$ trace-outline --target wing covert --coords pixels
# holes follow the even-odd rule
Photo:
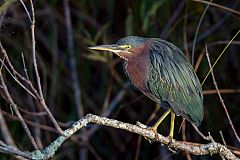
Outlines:
[[[171,106],[173,110],[177,115],[181,115],[188,120],[192,122],[198,126],[201,122],[203,118],[203,102],[202,89],[199,81],[193,68],[185,56],[182,51],[172,44],[166,41],[157,39],[153,39],[153,43],[150,50],[150,60],[151,64],[149,67],[149,74],[147,84],[149,91],[157,97],[166,102]]]

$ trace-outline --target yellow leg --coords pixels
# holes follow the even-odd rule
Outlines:
[[[174,127],[175,115],[173,111],[171,111],[171,124],[170,129],[169,138],[173,138],[174,132]]]
[[[154,131],[158,131],[157,130],[158,127],[161,123],[171,111],[171,109],[168,109],[159,119],[153,126],[152,128]]]

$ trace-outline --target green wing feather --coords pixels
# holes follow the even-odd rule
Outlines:
[[[200,83],[192,66],[187,59],[180,49],[168,42],[160,39],[152,39],[153,43],[150,49],[150,58],[151,64],[149,67],[149,72],[148,79],[147,83],[148,89],[154,96],[160,99],[163,104],[170,106],[177,115],[181,115],[189,121],[193,123],[198,127],[203,118],[203,102],[202,89]]]

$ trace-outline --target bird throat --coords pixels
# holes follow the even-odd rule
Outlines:
[[[125,63],[125,70],[127,75],[131,81],[134,86],[144,93],[146,93],[147,89],[147,83],[150,61],[149,51],[151,47],[151,40],[150,40],[141,45],[130,50],[131,54],[130,56],[128,55],[127,59],[128,59]]]
[[[131,81],[136,87],[137,88],[141,90],[142,92],[146,91],[146,83],[147,75],[149,64],[148,62],[149,56],[143,54],[141,55],[132,57],[128,59],[129,60],[125,62],[125,70],[127,75]]]
[[[128,61],[128,60],[130,57],[132,53],[128,51],[120,51],[118,52],[114,52],[115,54],[126,61]]]

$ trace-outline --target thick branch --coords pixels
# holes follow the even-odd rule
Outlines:
[[[75,123],[74,123],[72,127],[64,131],[64,135],[63,136],[59,136],[56,140],[43,150],[37,150],[30,152],[25,152],[19,151],[19,155],[15,148],[12,152],[8,150],[7,154],[8,153],[14,154],[28,158],[31,157],[31,159],[47,159],[53,157],[58,148],[61,146],[64,141],[65,141],[77,131],[85,126],[90,123],[96,123],[101,125],[108,126],[125,130],[129,132],[135,133],[143,136],[150,141],[156,141],[163,144],[167,145],[170,148],[176,150],[181,150],[196,155],[209,155],[218,154],[230,160],[234,160],[238,159],[229,149],[219,143],[213,142],[206,144],[202,144],[190,143],[179,141],[173,139],[172,141],[168,138],[156,133],[150,129],[140,126],[122,122],[120,121],[103,117],[95,116],[97,115],[88,114],[86,116]],[[0,151],[2,151],[1,147],[5,147],[0,145]]]

